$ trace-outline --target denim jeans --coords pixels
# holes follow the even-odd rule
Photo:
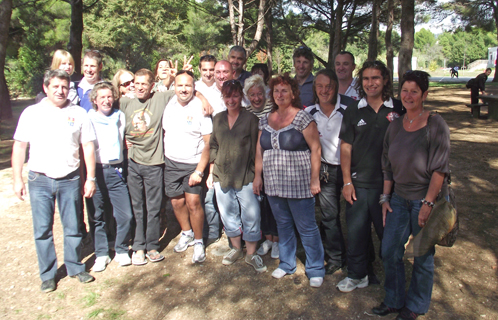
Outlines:
[[[342,231],[340,219],[340,201],[341,189],[343,182],[341,169],[339,165],[327,165],[322,163],[322,168],[326,166],[328,174],[327,182],[321,180],[321,191],[319,194],[320,206],[322,214],[322,220],[321,225],[324,235],[323,244],[324,242],[325,262],[342,267],[345,263],[346,255],[345,243]]]
[[[387,213],[384,237],[382,245],[383,261],[385,272],[385,297],[384,302],[388,307],[397,308],[401,308],[405,306],[415,313],[422,314],[428,311],[431,299],[433,283],[434,267],[434,261],[435,247],[431,248],[428,253],[423,256],[414,258],[414,261],[411,282],[408,291],[405,297],[405,272],[403,258],[405,248],[404,246],[408,239],[410,234],[417,235],[421,229],[418,224],[418,215],[422,204],[420,200],[407,200],[394,193],[390,202],[393,213]]]
[[[324,262],[324,252],[318,227],[316,223],[315,214],[315,198],[296,199],[268,196],[268,197],[277,225],[279,237],[279,257],[280,261],[279,268],[292,275],[296,270],[296,255],[297,241],[294,229],[296,227],[299,233],[305,251],[306,257],[305,269],[308,277],[324,277],[325,273]]]
[[[209,189],[205,192],[204,201],[202,201],[204,205],[205,220],[203,230],[203,237],[205,240],[210,239],[219,239],[221,236],[221,225],[220,216],[216,202],[216,198],[215,191],[214,187]]]
[[[232,188],[223,190],[218,182],[214,182],[214,186],[218,207],[220,211],[221,218],[223,222],[226,235],[231,238],[242,235],[242,239],[246,241],[255,242],[261,239],[260,223],[261,219],[260,214],[260,205],[256,196],[253,192],[252,183],[244,186],[238,191]]]
[[[95,253],[97,257],[106,256],[109,254],[108,242],[106,230],[106,216],[112,212],[116,221],[117,230],[115,244],[115,249],[117,253],[128,253],[128,243],[131,237],[131,221],[133,217],[128,189],[120,173],[116,171],[120,169],[122,165],[108,165],[96,164],[96,171],[97,185],[96,192],[92,198],[95,208],[95,212],[93,216],[89,216],[91,230],[94,241]],[[109,203],[113,205],[111,211],[106,210]]]
[[[81,272],[85,271],[85,266],[81,261],[80,256],[82,235],[78,216],[80,205],[80,182],[79,169],[63,178],[53,179],[42,174],[29,171],[28,178],[29,193],[32,210],[35,243],[38,259],[40,277],[42,281],[50,280],[55,278],[57,270],[57,260],[53,238],[53,229],[55,206],[55,201],[57,200],[64,236],[64,262],[69,276],[73,276]]]
[[[130,159],[128,160],[128,186],[132,204],[133,212],[136,221],[135,236],[133,246],[133,251],[142,250],[159,250],[160,224],[160,212],[163,195],[163,165],[145,165],[137,163]]]

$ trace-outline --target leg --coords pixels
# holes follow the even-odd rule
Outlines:
[[[410,213],[408,210],[408,201],[394,193],[390,202],[393,212],[387,214],[382,245],[382,257],[385,273],[385,294],[384,303],[389,307],[399,309],[405,305],[405,272],[403,259],[405,248],[404,246],[410,234]]]
[[[243,235],[243,239],[247,242],[254,242],[254,250],[250,249],[251,244],[246,244],[248,254],[254,254],[255,248],[257,241],[261,239],[260,223],[261,219],[259,202],[256,196],[253,192],[252,182],[247,185],[243,186],[241,190],[235,192],[238,202],[240,206],[240,213],[242,224]]]
[[[144,209],[144,190],[143,179],[140,172],[140,165],[132,160],[130,159],[128,162],[128,185],[132,206],[133,212],[135,219],[135,232],[133,246],[133,251],[145,250],[145,232]]]
[[[160,213],[163,194],[163,179],[164,169],[162,165],[157,165],[155,166],[145,166],[142,171],[144,179],[145,194],[146,198],[147,217],[146,240],[146,248],[148,252],[153,251],[157,251],[159,249],[160,227]]]
[[[288,199],[292,216],[300,236],[306,255],[306,274],[308,278],[319,277],[323,278],[325,274],[324,262],[324,252],[318,227],[315,218],[315,198],[308,198],[306,199]]]
[[[28,178],[29,193],[32,211],[34,235],[38,261],[40,277],[42,281],[54,279],[57,271],[57,260],[53,238],[53,227],[55,204],[55,197],[52,192],[52,186],[53,180],[45,176],[29,171]]]
[[[293,274],[296,270],[296,250],[297,242],[294,229],[294,222],[289,205],[288,199],[278,197],[268,196],[269,202],[277,224],[279,239],[279,243],[280,261],[279,268],[286,272],[288,274]]]
[[[192,227],[194,234],[194,238],[198,240],[202,238],[202,232],[204,220],[204,212],[201,205],[200,199],[200,195],[198,194],[185,193],[185,199],[187,208],[189,212],[190,224]]]
[[[242,232],[242,223],[240,211],[239,204],[237,200],[236,193],[234,189],[222,190],[219,183],[217,181],[214,185],[218,207],[220,211],[220,215],[223,222],[224,227],[226,235],[231,239],[239,238],[239,243]],[[240,243],[237,247],[236,243],[231,242],[235,248],[241,248]]]
[[[205,219],[203,237],[209,239],[216,240],[220,238],[220,233],[221,227],[219,210],[217,208],[216,203],[215,192],[214,188],[207,189],[206,194],[205,192],[204,205]]]
[[[108,242],[105,225],[105,202],[109,201],[108,190],[106,183],[106,179],[104,175],[104,170],[101,165],[97,165],[96,170],[96,191],[92,199],[94,206],[94,213],[88,215],[91,233],[92,233],[95,251],[95,255],[99,257],[108,256]]]

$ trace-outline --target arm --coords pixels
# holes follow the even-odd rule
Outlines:
[[[13,147],[11,162],[13,170],[13,189],[15,194],[20,200],[24,200],[23,196],[26,196],[27,194],[26,188],[22,178],[22,171],[25,160],[25,156],[28,142],[15,141]]]
[[[95,178],[95,147],[93,141],[88,141],[90,142],[83,143],[82,146],[87,173],[87,177],[91,178]],[[83,188],[85,198],[90,198],[94,195],[96,188],[96,182],[94,181],[86,180],[84,184],[84,190]]]
[[[261,192],[263,185],[262,176],[263,164],[262,166],[263,158],[263,151],[260,144],[261,135],[262,131],[260,129],[258,136],[258,140],[256,148],[255,163],[255,175],[253,183],[253,190],[254,194],[260,195],[260,190]]]
[[[195,96],[201,100],[203,109],[203,113],[206,117],[207,116],[211,115],[214,111],[214,110],[206,98],[200,92],[196,90],[195,92]]]
[[[343,175],[344,186],[342,192],[344,197],[346,201],[352,205],[353,201],[357,200],[354,187],[352,183],[351,174],[351,163],[352,145],[345,142],[341,140],[340,153],[341,167]]]
[[[195,170],[200,172],[204,172],[204,170],[208,164],[210,155],[209,156],[210,151],[210,147],[209,142],[211,134],[206,134],[208,135],[203,135],[204,144],[204,148],[202,152],[201,159],[197,166]],[[189,179],[189,186],[193,186],[198,184],[202,181],[202,177],[198,174],[195,172],[193,173],[192,173]]]
[[[440,172],[433,172],[427,193],[424,199],[429,202],[435,202],[436,198],[440,191],[444,180],[445,174]],[[426,222],[427,221],[432,210],[433,209],[424,203],[420,209],[418,219],[418,223],[420,227],[424,227]]]
[[[212,175],[214,167],[214,163],[216,159],[219,146],[217,140],[216,136],[216,132],[214,129],[211,135],[209,144],[210,146],[210,160],[209,158],[210,164],[209,173],[208,177],[206,181],[206,184],[209,189],[213,188],[213,175]]]
[[[315,195],[321,192],[320,185],[319,177],[321,162],[321,146],[317,127],[316,122],[312,121],[303,131],[303,135],[311,151],[311,179],[310,183],[311,193]]]
[[[387,213],[387,211],[392,212],[392,210],[390,206],[390,202],[389,201],[382,203],[382,209],[383,225],[385,228],[385,224]],[[393,185],[393,181],[391,180],[384,180],[383,193],[388,195],[391,194],[392,187]]]

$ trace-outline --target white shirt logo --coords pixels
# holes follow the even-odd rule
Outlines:
[[[358,128],[360,126],[368,125],[367,124],[362,118],[357,124]]]

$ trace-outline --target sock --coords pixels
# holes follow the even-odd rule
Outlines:
[[[194,244],[198,243],[203,244],[203,239],[202,238],[200,239],[194,239]]]
[[[182,234],[186,236],[193,237],[194,235],[193,231],[192,230],[191,228],[190,230],[184,231],[182,231]]]

